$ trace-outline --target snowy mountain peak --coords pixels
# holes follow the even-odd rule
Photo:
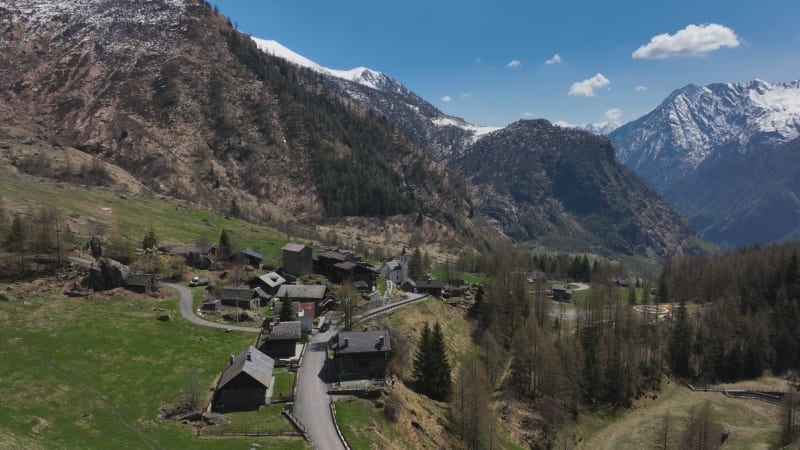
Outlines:
[[[663,188],[675,180],[693,171],[722,147],[735,149],[739,153],[754,151],[764,146],[787,142],[800,136],[800,81],[778,83],[755,80],[742,83],[717,83],[702,87],[690,85],[675,91],[653,111],[641,118],[625,125],[609,135],[617,150],[619,159],[632,168],[658,188]]]
[[[254,37],[250,38],[255,42],[259,49],[267,53],[286,60],[296,65],[313,70],[313,71],[356,83],[373,89],[382,90],[394,90],[400,87],[399,83],[380,72],[361,66],[348,70],[343,70],[331,69],[321,65],[291,50],[274,40],[267,40]]]

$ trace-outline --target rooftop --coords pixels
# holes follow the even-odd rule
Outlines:
[[[417,280],[414,285],[418,288],[423,288],[444,289],[445,285],[444,281],[440,280]]]
[[[275,297],[281,298],[285,296],[292,298],[315,299],[323,299],[327,288],[323,285],[287,285],[283,284],[279,289]]]
[[[303,251],[306,247],[305,245],[297,243],[288,243],[281,249],[284,251],[295,252],[299,252]]]
[[[298,303],[298,315],[302,314],[303,317],[314,317],[315,307],[315,303],[311,302]]]
[[[391,348],[388,332],[387,330],[369,330],[371,331],[349,332],[341,332],[337,335],[338,349],[338,354],[366,353],[375,352],[389,352]],[[345,339],[348,341],[345,346]],[[381,336],[384,339],[381,341]]]
[[[267,340],[272,342],[276,341],[291,340],[299,340],[301,337],[301,325],[300,321],[289,321],[287,322],[280,322],[274,325]]]
[[[252,299],[254,295],[254,290],[247,288],[224,288],[220,299],[227,300],[248,300]]]
[[[259,280],[271,287],[275,287],[281,285],[287,281],[282,276],[277,273],[273,271],[262,275],[258,277]]]
[[[247,256],[248,256],[259,259],[263,259],[264,255],[260,252],[249,248],[245,248],[245,249],[241,251],[241,253]]]
[[[232,363],[224,370],[218,384],[218,389],[223,387],[241,373],[246,373],[261,384],[268,387],[271,381],[274,367],[274,360],[257,349],[250,344],[244,351],[234,358]]]
[[[358,264],[356,262],[348,261],[347,261],[339,263],[333,265],[335,267],[345,271],[350,271],[354,269]]]
[[[145,287],[149,285],[152,281],[154,279],[154,275],[150,274],[141,274],[137,275],[130,275],[126,278],[125,283],[128,286],[141,286]]]
[[[347,261],[347,256],[341,253],[333,251],[326,251],[318,254],[319,257],[322,258],[337,260],[341,262]]]

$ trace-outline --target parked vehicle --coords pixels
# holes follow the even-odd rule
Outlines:
[[[208,285],[210,282],[209,278],[195,276],[188,283],[190,287],[200,286],[204,286]]]

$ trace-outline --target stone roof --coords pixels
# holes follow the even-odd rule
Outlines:
[[[276,287],[286,282],[286,280],[282,276],[277,273],[273,271],[262,275],[258,277],[259,280],[271,287]]]
[[[322,285],[285,285],[281,285],[276,295],[277,298],[281,298],[287,296],[291,298],[312,299],[316,299],[323,300],[326,290],[326,286]]]
[[[356,262],[348,261],[347,261],[339,263],[333,265],[335,267],[348,272],[354,269],[358,264]]]
[[[245,248],[245,249],[241,251],[241,253],[247,256],[248,256],[262,260],[264,255],[262,253],[255,250],[249,248]]]
[[[288,243],[281,249],[284,251],[295,252],[299,252],[303,251],[306,247],[305,245],[297,243]]]
[[[400,260],[392,260],[390,261],[384,262],[384,264],[388,269],[390,271],[394,271],[403,269]]]
[[[319,257],[329,259],[337,260],[341,262],[347,261],[348,257],[345,255],[341,253],[333,251],[326,251],[318,254]]]
[[[387,330],[369,330],[371,331],[341,332],[337,335],[338,353],[343,354],[381,352],[387,352],[391,350],[391,346]],[[382,346],[380,338],[383,337]],[[347,339],[347,343],[345,346],[345,339]]]
[[[155,275],[149,274],[137,274],[135,275],[130,275],[126,278],[125,283],[126,286],[135,286],[146,287],[150,285],[153,281]]]
[[[444,289],[445,285],[444,281],[438,280],[417,280],[415,283],[416,288],[421,289],[419,288],[426,289]]]
[[[273,326],[271,331],[267,340],[271,342],[289,340],[299,340],[301,337],[301,321],[288,321],[286,322],[280,322],[274,325]]]
[[[260,351],[251,344],[241,353],[233,359],[233,361],[223,372],[217,387],[218,389],[222,388],[241,373],[245,373],[267,388],[270,385],[273,374],[274,364],[274,360]]]
[[[224,288],[220,299],[229,300],[246,301],[251,299],[254,297],[254,293],[253,289],[245,288]]]
[[[559,284],[554,284],[551,289],[555,291],[571,291],[567,285]]]

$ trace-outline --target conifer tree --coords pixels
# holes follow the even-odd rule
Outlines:
[[[445,400],[449,398],[452,388],[452,376],[443,333],[438,320],[434,326],[430,344],[432,355],[431,360],[433,364],[431,376],[433,380],[430,393],[431,397],[441,400]]]
[[[294,320],[294,315],[292,309],[292,303],[288,295],[284,295],[281,301],[281,307],[279,317],[282,322]]]
[[[429,376],[431,369],[431,331],[426,321],[422,329],[413,362],[413,374],[414,380],[420,390],[424,393],[428,392],[432,381]]]
[[[692,331],[688,319],[688,315],[685,304],[682,300],[677,309],[677,313],[670,348],[670,354],[672,369],[675,374],[680,377],[687,377],[691,376],[690,360]]]
[[[142,244],[142,248],[146,250],[146,249],[150,249],[154,247],[157,243],[157,237],[152,226],[151,226],[144,236]]]

